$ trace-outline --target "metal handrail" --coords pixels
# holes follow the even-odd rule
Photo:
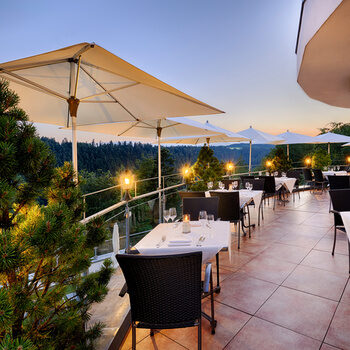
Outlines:
[[[80,221],[82,224],[86,224],[92,220],[98,217],[106,214],[128,203],[157,194],[162,193],[166,191],[180,187],[185,185],[185,183],[181,183],[176,185],[170,186],[166,188],[160,189],[137,196],[134,197],[128,201],[123,200],[115,204],[96,213],[90,216],[85,218]]]

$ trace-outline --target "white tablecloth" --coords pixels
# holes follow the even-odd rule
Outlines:
[[[257,220],[259,211],[259,207],[262,199],[263,191],[258,190],[254,190],[250,191],[250,190],[241,189],[240,191],[239,189],[240,206],[243,207],[243,206],[248,204],[253,201],[254,201],[255,207],[251,207],[249,208],[250,212],[250,216],[252,221]],[[235,190],[230,191],[228,190],[213,190],[216,192],[235,192]],[[207,190],[206,195],[206,196],[210,196],[209,190],[208,192]]]
[[[279,190],[283,185],[291,194],[293,191],[293,190],[296,180],[296,178],[282,177],[275,177],[276,190]]]
[[[349,241],[350,241],[350,212],[340,212],[344,225]]]
[[[157,226],[135,245],[135,248],[142,254],[154,255],[188,253],[186,252],[202,251],[203,264],[211,259],[223,248],[228,248],[231,256],[231,240],[230,223],[225,221],[217,221],[212,223],[211,224],[211,228],[206,227],[203,229],[198,222],[191,222],[191,232],[187,234],[182,234],[182,223],[180,223],[176,226],[172,223],[164,223]],[[192,239],[191,245],[185,246],[168,246],[169,242],[168,241],[178,237],[188,238]],[[199,237],[203,235],[205,236],[205,240],[201,242],[201,246],[197,246]],[[162,243],[162,237],[166,235],[166,240]],[[160,243],[159,249],[156,245]]]
[[[332,175],[330,176],[334,175],[341,176],[339,175],[345,176],[343,175],[348,175],[347,171],[324,171],[322,172],[325,177],[328,178],[329,175]]]

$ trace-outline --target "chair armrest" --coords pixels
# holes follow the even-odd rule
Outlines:
[[[207,262],[205,270],[205,275],[203,285],[203,291],[204,293],[208,293],[210,288],[210,282],[212,271],[212,264]]]
[[[127,285],[125,282],[121,290],[120,291],[119,295],[120,297],[124,297],[125,295],[128,291]]]
[[[329,211],[335,214],[340,214],[340,212],[333,209],[332,209]]]

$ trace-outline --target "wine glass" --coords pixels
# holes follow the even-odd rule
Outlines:
[[[207,216],[207,212],[204,210],[203,210],[199,212],[199,220],[201,224],[203,230],[205,223],[206,223],[208,218]]]
[[[177,214],[176,209],[177,208],[173,207],[169,209],[169,215],[172,222],[174,222],[175,218],[176,220]]]
[[[235,191],[238,187],[238,181],[234,181],[233,183],[233,187]]]
[[[282,172],[282,177],[286,177],[286,173],[284,172]]]
[[[254,184],[250,183],[249,190],[252,191],[253,189],[253,185]]]
[[[209,214],[207,215],[208,221],[210,228],[212,227],[212,223],[216,220],[214,220],[214,215],[213,214]]]
[[[163,217],[166,222],[168,222],[170,217],[169,210],[164,209],[163,212]]]
[[[213,187],[213,182],[211,181],[207,183],[207,186],[210,191]]]
[[[248,191],[250,187],[250,182],[247,181],[245,184],[245,187]]]

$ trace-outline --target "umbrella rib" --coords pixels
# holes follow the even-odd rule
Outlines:
[[[139,121],[139,118],[136,117],[124,106],[112,95],[109,92],[108,94],[111,98],[115,100],[116,104],[117,103],[129,114],[137,121]],[[93,81],[105,91],[107,90],[107,89],[103,87],[103,85],[96,80],[85,68],[81,66],[81,68]],[[83,63],[83,62],[84,61],[80,62]]]
[[[87,51],[92,48],[94,48],[95,44],[94,43],[90,43],[86,45],[77,51],[72,57],[73,60],[78,59],[76,58],[80,56]]]
[[[7,80],[23,86],[27,88],[35,90],[39,92],[44,93],[50,96],[52,96],[52,94],[48,92],[34,86],[28,84],[24,82],[20,81],[17,80],[7,76],[2,76]],[[1,76],[1,72],[0,74]]]
[[[209,105],[205,103],[186,96],[182,96],[176,93],[172,92],[169,91],[163,88],[159,88],[159,87],[155,88],[154,86],[142,82],[143,85],[156,89],[160,90],[183,99],[199,105],[214,110],[218,113],[225,113],[225,112]],[[82,60],[81,63],[88,66],[110,73],[114,75],[118,75],[113,72],[103,68]],[[152,76],[152,78],[156,79],[160,82],[169,86],[169,85]],[[129,79],[129,78],[120,74],[118,74],[120,76],[124,78]],[[144,73],[150,75],[150,74],[143,72]]]
[[[130,130],[136,126],[138,126],[136,125],[140,122],[138,121],[133,125],[132,125],[121,133],[116,136],[121,136],[126,133],[126,132]]]
[[[25,82],[30,85],[40,89],[48,93],[64,100],[67,100],[67,97],[46,87],[43,86],[30,80],[20,76],[12,72],[9,72],[5,70],[3,70],[4,73],[14,77],[15,78]]]
[[[0,73],[2,70],[11,71],[15,71],[25,69],[35,68],[44,66],[62,63],[68,62],[69,59],[61,59],[57,60],[53,60],[45,61],[38,63],[21,64],[17,65],[8,66],[4,68],[1,68],[0,66]]]
[[[139,84],[138,82],[134,82],[130,84],[129,84],[126,86],[124,86],[116,88],[110,90],[106,90],[102,92],[95,94],[91,95],[81,98],[80,97],[80,102],[82,102],[87,99],[94,98],[92,97],[97,97],[102,95],[109,94],[112,92],[117,91],[134,86]]]

